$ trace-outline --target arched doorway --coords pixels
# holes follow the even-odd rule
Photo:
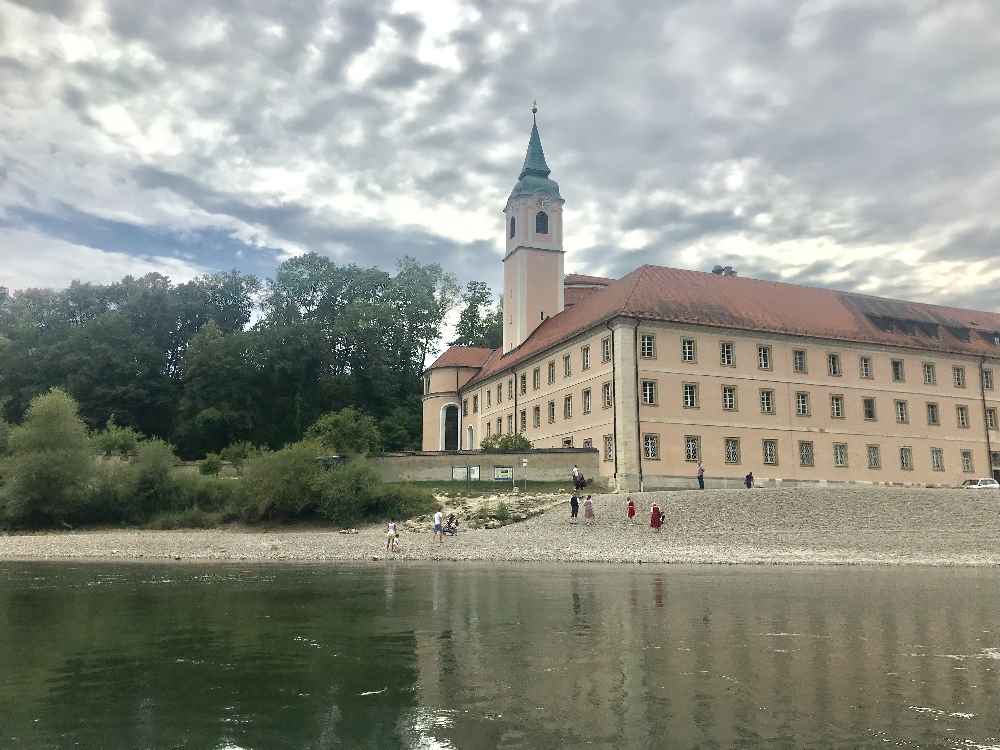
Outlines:
[[[454,404],[450,404],[443,407],[443,450],[448,451],[454,451],[459,449],[459,415],[458,406]]]
[[[466,450],[473,450],[475,445],[474,438],[474,429],[471,425],[467,427],[467,443]]]

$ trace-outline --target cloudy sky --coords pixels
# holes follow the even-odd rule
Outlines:
[[[198,0],[0,0],[0,286],[61,286],[73,279],[103,281],[156,269],[180,280],[207,271],[235,268],[267,276],[283,258],[312,249],[336,259],[391,268],[402,254],[441,263],[460,277],[499,283],[503,204],[521,166],[530,126],[530,103],[537,98],[543,145],[564,197],[567,270],[618,276],[645,262],[707,270],[717,263],[733,264],[743,274],[1000,311],[1000,4],[993,0],[808,1],[776,0],[599,2],[492,0]]]

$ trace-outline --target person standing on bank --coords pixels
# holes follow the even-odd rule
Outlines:
[[[752,472],[749,472],[745,477],[745,488],[749,489],[753,488],[754,480]]]
[[[588,525],[593,523],[595,519],[593,504],[591,495],[588,494],[584,502],[584,511],[585,521]]]
[[[441,510],[435,512],[434,517],[434,521],[433,532],[436,539],[441,543],[443,543],[443,525],[442,527],[443,516]]]
[[[659,533],[662,525],[663,515],[655,500],[652,504],[650,512],[650,526],[654,532]]]
[[[627,516],[629,523],[634,523],[636,515],[636,507],[634,502],[632,498],[628,496],[627,501]]]
[[[705,489],[704,478],[704,474],[705,470],[703,465],[701,461],[699,460],[697,468],[697,477],[699,489],[703,490]]]
[[[579,500],[575,492],[571,497],[570,502],[571,518],[571,522],[575,522],[578,516],[579,506]]]

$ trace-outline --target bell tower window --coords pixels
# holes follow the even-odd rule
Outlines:
[[[549,234],[549,217],[544,211],[540,211],[536,214],[535,221],[535,232],[538,234]]]
[[[511,216],[509,224],[509,238],[514,238],[516,229],[516,221],[514,216]]]

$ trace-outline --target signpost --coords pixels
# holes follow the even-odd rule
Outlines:
[[[523,492],[527,493],[526,492],[527,470],[528,463],[528,459],[526,457],[521,459],[521,463],[523,472]]]

